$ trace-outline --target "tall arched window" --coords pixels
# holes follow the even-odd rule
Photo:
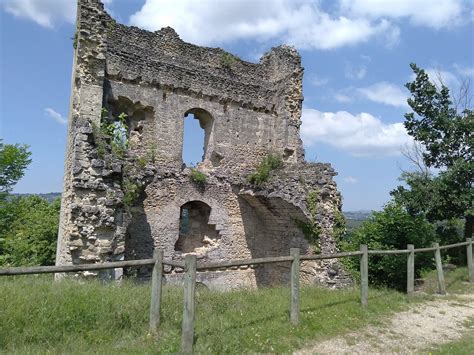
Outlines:
[[[194,166],[198,163],[203,161],[209,158],[210,144],[212,135],[213,119],[209,113],[202,109],[196,108],[187,111],[184,116],[183,144],[182,155],[182,162],[188,166]]]

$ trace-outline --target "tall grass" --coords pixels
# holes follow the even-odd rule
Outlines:
[[[179,351],[180,343],[182,308],[182,289],[164,287],[162,314],[163,322],[157,335],[148,335],[148,321],[150,293],[150,285],[131,281],[103,284],[97,281],[80,281],[68,280],[54,282],[51,277],[39,276],[20,276],[22,277],[0,278],[0,352],[13,353],[157,353],[171,353]],[[199,289],[197,295],[197,307],[195,341],[195,350],[199,353],[286,352],[302,346],[309,340],[316,340],[362,327],[404,307],[408,301],[402,293],[385,290],[370,290],[369,305],[367,311],[360,308],[358,289],[332,290],[313,287],[303,287],[301,297],[301,324],[293,327],[289,321],[289,288],[269,288],[256,291],[248,290],[219,293]]]

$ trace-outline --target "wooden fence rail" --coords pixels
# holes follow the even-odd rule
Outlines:
[[[170,266],[181,269],[185,272],[184,277],[184,296],[182,330],[181,351],[187,354],[192,353],[194,338],[195,300],[196,273],[214,270],[231,269],[237,267],[286,262],[291,262],[290,283],[290,321],[295,325],[299,324],[300,318],[300,265],[302,261],[331,259],[356,256],[360,257],[360,300],[362,307],[368,307],[368,278],[369,270],[368,263],[370,255],[400,255],[407,254],[407,295],[414,294],[415,253],[434,252],[438,283],[438,293],[447,294],[442,266],[441,251],[466,245],[469,281],[474,283],[474,274],[472,238],[467,238],[465,242],[442,246],[436,243],[432,247],[415,249],[414,245],[407,245],[407,249],[401,250],[368,250],[367,245],[361,245],[359,251],[329,254],[309,255],[300,255],[299,248],[291,248],[289,256],[283,256],[219,262],[202,263],[198,264],[196,255],[187,254],[184,262],[163,259],[163,250],[155,250],[153,259],[148,259],[91,264],[54,266],[26,267],[0,268],[0,276],[52,273],[61,273],[99,270],[143,266],[153,266],[151,292],[150,315],[150,332],[155,333],[158,329],[160,322],[161,305],[163,278],[163,266]]]

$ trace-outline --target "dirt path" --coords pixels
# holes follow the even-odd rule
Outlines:
[[[456,298],[446,299],[439,299],[416,305],[411,306],[410,310],[398,313],[379,326],[369,326],[365,329],[321,342],[299,351],[294,354],[361,354],[414,353],[432,346],[450,342],[459,338],[468,331],[473,331],[466,328],[463,323],[470,318],[474,318],[474,294],[469,295],[460,295]]]

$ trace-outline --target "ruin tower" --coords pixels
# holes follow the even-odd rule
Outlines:
[[[288,255],[291,247],[298,247],[304,255],[314,253],[318,248],[325,253],[336,252],[337,219],[340,213],[341,199],[332,176],[337,175],[329,164],[305,162],[300,136],[303,70],[298,52],[290,46],[273,47],[257,64],[246,62],[218,48],[206,48],[183,42],[171,27],[152,32],[116,23],[105,11],[99,0],[78,0],[78,6],[67,149],[56,264],[61,265],[152,258],[154,248],[162,248],[167,259],[181,260],[186,253],[196,253],[200,261],[216,261]],[[239,286],[257,286],[283,282],[289,278],[289,265],[285,263],[245,270],[199,273],[198,280],[212,287],[224,289]],[[194,168],[184,166],[182,157],[184,118],[191,113],[204,131],[204,140],[198,149],[203,151],[202,161]],[[348,280],[335,261],[302,263],[302,281],[339,285]],[[146,276],[148,269],[134,270],[115,270],[110,276],[118,278],[125,274]],[[262,161],[272,162],[268,179],[262,175]],[[172,270],[167,276],[168,282],[179,281],[181,274]]]

